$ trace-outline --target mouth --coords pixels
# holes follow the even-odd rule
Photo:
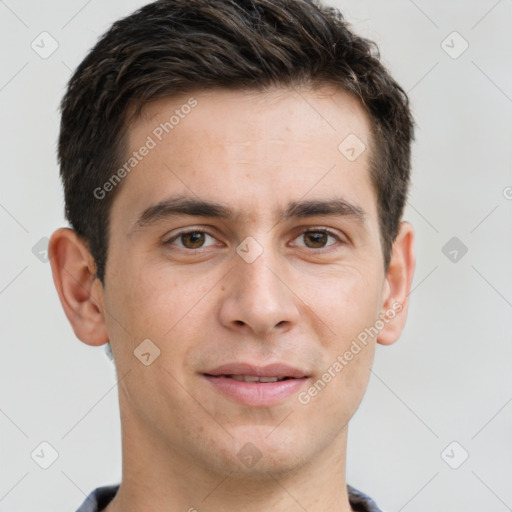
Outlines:
[[[206,376],[216,378],[229,378],[237,381],[244,382],[250,382],[267,383],[278,382],[290,379],[295,377],[280,377],[274,376],[266,377],[254,375],[215,375],[205,374]]]
[[[279,363],[263,366],[256,366],[245,363],[232,363],[207,371],[202,374],[212,386],[214,390],[232,401],[255,407],[267,407],[281,403],[300,390],[310,378],[308,374],[300,369]]]
[[[303,378],[309,376],[306,372],[298,368],[287,365],[283,363],[274,363],[263,366],[259,366],[243,362],[234,362],[225,364],[205,372],[205,375],[213,377],[220,377],[237,378],[237,380],[242,380],[248,377],[248,382],[254,382],[258,381],[265,382],[265,379],[273,379],[280,380],[296,378]],[[268,382],[274,382],[271,380]]]

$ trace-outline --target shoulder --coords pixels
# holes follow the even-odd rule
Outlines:
[[[105,508],[110,502],[113,499],[119,488],[119,484],[116,485],[104,486],[96,488],[90,493],[82,504],[76,512],[99,512]]]
[[[352,509],[357,512],[383,512],[377,505],[373,499],[364,493],[349,485],[347,485],[349,500]]]

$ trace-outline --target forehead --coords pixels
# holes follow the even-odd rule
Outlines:
[[[301,197],[315,199],[335,194],[357,203],[366,202],[370,215],[375,212],[375,198],[368,171],[371,146],[369,117],[357,98],[331,85],[318,89],[270,89],[264,92],[258,91],[217,89],[197,91],[151,102],[144,107],[139,117],[129,125],[127,160],[138,153],[136,166],[128,172],[118,201],[138,211],[171,195],[192,196],[231,203],[234,211],[252,218],[266,214],[263,204],[278,203],[288,203]]]
[[[371,130],[369,118],[359,99],[347,92],[331,85],[325,85],[319,88],[271,88],[264,90],[237,90],[223,89],[201,90],[150,102],[142,108],[140,117],[131,124],[129,130],[130,146],[150,131],[159,142],[168,135],[181,140],[180,133],[188,138],[194,135],[205,137],[205,143],[222,137],[225,143],[254,143],[260,140],[270,143],[291,142],[283,137],[288,133],[306,142],[315,143],[315,130],[322,138],[328,132],[334,144],[333,149],[338,151],[338,142],[351,133],[366,141]],[[193,122],[193,134],[188,129]]]

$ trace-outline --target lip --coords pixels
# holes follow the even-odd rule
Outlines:
[[[306,377],[307,375],[304,371],[287,365],[283,363],[275,363],[262,366],[258,366],[242,362],[239,363],[235,362],[223,365],[203,373],[211,376],[232,375],[251,375],[261,377],[276,377],[281,378],[286,377],[297,378],[295,379]]]
[[[300,388],[304,386],[309,379],[308,375],[302,370],[280,363],[276,363],[263,366],[257,366],[246,363],[229,363],[208,371],[202,374],[214,389],[229,399],[241,404],[254,407],[267,407],[281,403],[291,396],[299,392]],[[276,377],[280,378],[289,377],[285,380],[273,382],[252,382],[238,381],[228,377],[232,375],[246,375],[262,377]]]

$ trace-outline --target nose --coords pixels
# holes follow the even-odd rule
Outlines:
[[[232,271],[227,274],[224,294],[221,299],[219,314],[221,323],[231,330],[237,330],[246,334],[251,333],[256,336],[263,337],[273,334],[278,330],[285,332],[297,324],[300,315],[299,306],[300,300],[294,292],[292,283],[285,270],[285,264],[272,254],[270,249],[265,248],[262,254],[250,263],[236,255]]]

